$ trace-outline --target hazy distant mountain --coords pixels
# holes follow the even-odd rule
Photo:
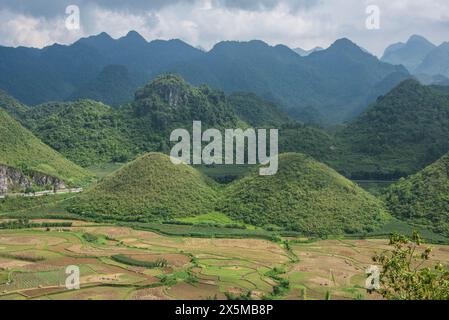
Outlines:
[[[144,83],[144,76],[137,74],[132,75],[125,66],[117,65],[107,65],[96,78],[82,86],[71,95],[68,100],[89,99],[100,101],[112,106],[118,106],[133,100],[136,88]]]
[[[410,76],[406,69],[401,66],[394,66],[381,62],[374,56],[365,52],[346,38],[337,41],[328,49],[316,52],[306,57],[301,57],[287,47],[280,45],[273,47],[261,41],[239,42],[220,42],[214,48],[201,58],[186,64],[180,64],[173,66],[172,71],[179,73],[190,82],[198,85],[205,82],[226,92],[241,91],[253,92],[264,98],[278,102],[286,108],[290,110],[292,115],[299,114],[294,111],[313,107],[317,113],[322,115],[328,123],[336,123],[351,118],[379,96],[388,92],[397,84]],[[388,85],[380,85],[385,81],[391,78],[391,74],[402,75],[394,77],[398,80]]]
[[[131,87],[144,83],[162,73],[173,72],[181,74],[186,80],[195,85],[208,84],[227,93],[242,91],[253,92],[265,99],[273,101],[290,110],[292,115],[310,114],[306,110],[310,110],[325,122],[335,123],[347,120],[362,111],[365,106],[409,76],[405,68],[384,63],[346,39],[338,40],[330,47],[305,57],[300,56],[286,46],[280,45],[272,47],[261,41],[239,42],[229,41],[217,43],[210,52],[203,52],[179,40],[146,42],[137,32],[129,32],[125,37],[115,40],[105,33],[82,39],[69,46],[55,45],[42,49],[0,47],[0,87],[21,101],[30,104],[87,97],[113,104],[119,104],[128,100],[133,91]]]
[[[416,35],[412,35],[406,43],[397,43],[390,46],[386,49],[382,58],[382,61],[396,65],[402,64],[410,71],[408,72],[414,73],[418,66],[423,62],[426,57],[436,46],[423,37]]]
[[[309,50],[305,50],[301,48],[296,48],[292,50],[294,51],[301,56],[307,56],[311,54],[312,53],[323,50],[325,50],[321,47],[316,47],[314,48]]]
[[[439,46],[435,48],[427,55],[423,61],[416,70],[416,73],[422,73],[432,75],[442,75],[449,78],[449,42],[445,42]]]
[[[440,75],[431,75],[425,74],[419,73],[421,74],[415,74],[414,77],[418,80],[419,80],[421,84],[426,85],[434,85],[445,86],[449,86],[449,78],[439,74]]]
[[[0,88],[27,104],[38,104],[44,102],[65,100],[99,77],[104,68],[109,65],[121,65],[127,67],[131,74],[143,74],[145,79],[148,80],[167,69],[169,64],[195,59],[204,53],[179,40],[164,41],[160,40],[148,42],[136,32],[131,31],[125,37],[115,40],[105,33],[81,39],[73,44],[68,46],[56,44],[42,49],[0,47]]]

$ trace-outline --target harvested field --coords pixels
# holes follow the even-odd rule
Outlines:
[[[324,299],[327,293],[334,299],[379,299],[379,295],[368,295],[364,287],[366,267],[370,265],[372,256],[388,248],[388,240],[330,240],[306,243],[291,241],[290,252],[281,244],[265,240],[243,239],[212,239],[163,236],[152,232],[134,230],[130,228],[75,222],[73,227],[53,231],[35,230],[0,230],[0,299],[132,299],[147,300],[170,299],[225,299],[225,293],[246,295],[250,290],[252,299],[260,299],[270,296],[279,281],[269,275],[274,268],[282,270],[281,277],[289,280],[290,286],[278,299]],[[67,266],[77,266],[80,271],[80,290],[65,289],[66,271]],[[432,261],[449,261],[449,246],[433,246]],[[119,254],[141,262],[149,262],[147,267],[138,267],[117,262],[110,257]],[[163,267],[152,267],[151,261],[166,260],[168,265]],[[95,236],[87,242],[83,235],[87,233]],[[38,222],[52,222],[46,219]]]

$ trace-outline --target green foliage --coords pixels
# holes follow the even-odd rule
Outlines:
[[[111,108],[103,104],[89,100],[80,100],[75,102],[57,103],[48,103],[34,107],[25,112],[18,112],[13,113],[19,121],[51,147],[76,163],[85,167],[95,165],[113,162],[126,162],[144,153],[154,151],[168,153],[170,149],[169,137],[172,130],[178,128],[192,129],[192,120],[200,120],[205,130],[211,127],[220,129],[247,126],[236,115],[232,107],[228,102],[223,92],[212,89],[206,86],[196,88],[191,86],[178,76],[169,74],[158,77],[147,85],[137,91],[135,101],[116,109]],[[8,111],[19,108],[4,108]],[[0,108],[3,106],[0,99]]]
[[[337,138],[342,141],[347,148],[345,157],[334,161],[330,163],[333,167],[355,179],[368,179],[397,178],[414,173],[436,160],[446,153],[449,149],[449,96],[442,93],[431,87],[422,86],[416,80],[406,80],[384,97],[380,97],[377,102],[344,129],[337,133]]]
[[[46,259],[44,257],[38,256],[32,257],[34,256],[27,256],[19,254],[1,253],[0,254],[0,258],[12,259],[21,261],[32,262],[38,262],[43,261]]]
[[[283,234],[283,232],[274,232],[262,230],[253,230],[238,228],[228,228],[223,226],[199,225],[195,225],[187,223],[183,224],[169,224],[163,223],[163,224],[155,222],[153,223],[119,222],[120,225],[131,227],[140,230],[147,230],[166,235],[184,237],[207,238],[221,238],[228,239],[226,238],[239,239],[245,238],[262,239],[272,241],[279,241],[279,234]],[[300,236],[297,234],[288,234],[285,236]]]
[[[17,220],[12,220],[5,222],[1,222],[0,225],[0,229],[20,229],[37,228],[41,228],[62,227],[60,228],[67,227],[71,227],[73,223],[69,222],[45,222],[41,223],[31,222],[29,220],[25,219],[21,219]]]
[[[282,268],[274,267],[274,268],[266,273],[266,276],[270,277],[272,279],[278,283],[273,287],[273,291],[272,292],[268,298],[274,298],[286,295],[288,292],[290,288],[290,281],[282,276],[286,273]]]
[[[118,254],[119,255],[114,255],[110,258],[117,262],[128,265],[132,266],[148,268],[164,268],[168,266],[168,262],[164,259],[158,259],[154,262],[137,260],[135,259],[124,255]]]
[[[449,153],[439,160],[418,173],[406,179],[402,179],[397,183],[391,186],[385,196],[386,202],[390,210],[396,217],[419,225],[423,225],[429,227],[436,232],[449,236]]]
[[[431,248],[422,248],[422,242],[419,235],[415,232],[411,238],[395,234],[391,236],[390,243],[392,250],[377,255],[372,259],[383,267],[380,277],[380,283],[381,287],[379,290],[383,297],[390,300],[449,300],[449,268],[440,263],[436,264],[432,264],[429,260],[432,252]]]
[[[211,89],[207,86],[193,87],[176,75],[169,74],[160,76],[136,92],[136,99],[130,106],[126,106],[120,110],[125,118],[132,142],[139,150],[144,152],[153,151],[168,152],[170,143],[169,139],[172,129],[183,128],[189,130],[192,126],[192,121],[197,120],[202,122],[203,129],[212,128],[222,129],[240,127],[241,122],[235,114],[233,108],[229,105],[223,92]]]
[[[30,108],[17,101],[17,100],[8,95],[7,93],[2,90],[0,90],[0,108],[3,109],[9,113],[12,117],[16,119],[24,117],[30,110]]]
[[[131,146],[127,138],[122,117],[113,109],[103,104],[89,100],[80,100],[76,102],[58,103],[51,103],[34,107],[30,111],[22,121],[25,125],[48,145],[63,154],[69,159],[83,166],[87,166],[99,163],[116,162],[125,162],[131,158]]]
[[[212,182],[190,166],[184,165],[173,165],[168,155],[151,153],[141,157],[125,166],[113,174],[108,176],[75,199],[69,209],[72,212],[83,216],[97,218],[101,217],[129,221],[164,220],[175,217],[184,217],[207,213],[214,208],[217,195]]]
[[[234,301],[249,301],[253,300],[252,297],[252,292],[250,291],[246,292],[248,293],[235,294],[231,292],[225,292],[224,294],[227,299],[227,300]]]
[[[84,233],[82,236],[85,241],[94,243],[98,241],[98,237],[96,235],[89,233]]]
[[[91,178],[88,172],[71,162],[67,160],[61,155],[43,143],[30,132],[9,116],[5,111],[0,109],[0,163],[9,166],[17,168],[25,166],[29,170],[40,172],[46,175],[52,176],[60,179],[71,185],[79,185],[83,184]]]
[[[262,99],[253,93],[238,92],[230,95],[228,98],[229,103],[231,104],[239,118],[246,122],[255,128],[278,128],[286,123],[294,121],[290,117],[275,104],[266,100]]]
[[[327,163],[342,156],[342,146],[333,136],[322,129],[301,124],[289,123],[291,124],[285,124],[280,128],[279,135],[279,144],[280,152],[283,153],[293,152],[306,154],[321,162]]]
[[[250,174],[228,186],[220,203],[219,209],[234,219],[257,226],[276,225],[288,230],[300,231],[306,234],[318,235],[367,232],[372,231],[382,226],[388,217],[381,202],[325,165],[317,162],[307,156],[299,154],[284,154],[279,156],[279,170],[277,174],[272,176],[260,176],[256,170]]]

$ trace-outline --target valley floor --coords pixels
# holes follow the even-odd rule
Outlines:
[[[328,240],[309,242],[305,239],[288,239],[289,246],[265,240],[245,239],[207,239],[165,236],[148,231],[138,231],[131,228],[77,221],[72,221],[72,227],[52,227],[15,230],[0,230],[0,299],[216,299],[246,295],[249,291],[253,299],[267,298],[276,299],[323,299],[327,296],[333,299],[381,299],[377,294],[369,295],[364,288],[366,267],[372,264],[371,258],[375,253],[388,248],[388,240]],[[80,267],[81,289],[68,291],[65,286],[66,276],[65,271],[70,264]],[[449,261],[449,246],[434,246],[433,260]],[[156,268],[135,266],[135,261],[151,263],[163,259],[168,265]],[[35,223],[57,223],[62,221],[35,219]],[[286,286],[283,279],[287,279],[290,285]]]

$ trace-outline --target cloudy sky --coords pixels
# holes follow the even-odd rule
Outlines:
[[[392,43],[406,40],[411,34],[420,34],[437,44],[449,40],[449,1],[444,0],[256,0],[66,0],[0,0],[0,45],[42,47],[56,42],[66,44],[71,43],[81,37],[99,33],[104,31],[116,38],[124,35],[130,30],[135,30],[142,34],[147,40],[179,38],[193,45],[209,49],[217,42],[224,40],[243,40],[260,39],[274,45],[281,43],[294,48],[299,47],[307,49],[317,46],[326,47],[338,38],[347,37],[375,54],[381,54],[386,46]],[[80,30],[70,30],[66,28],[66,8],[70,5],[78,5],[80,12]],[[376,5],[380,10],[380,30],[370,30],[366,28],[367,10],[368,5]]]

